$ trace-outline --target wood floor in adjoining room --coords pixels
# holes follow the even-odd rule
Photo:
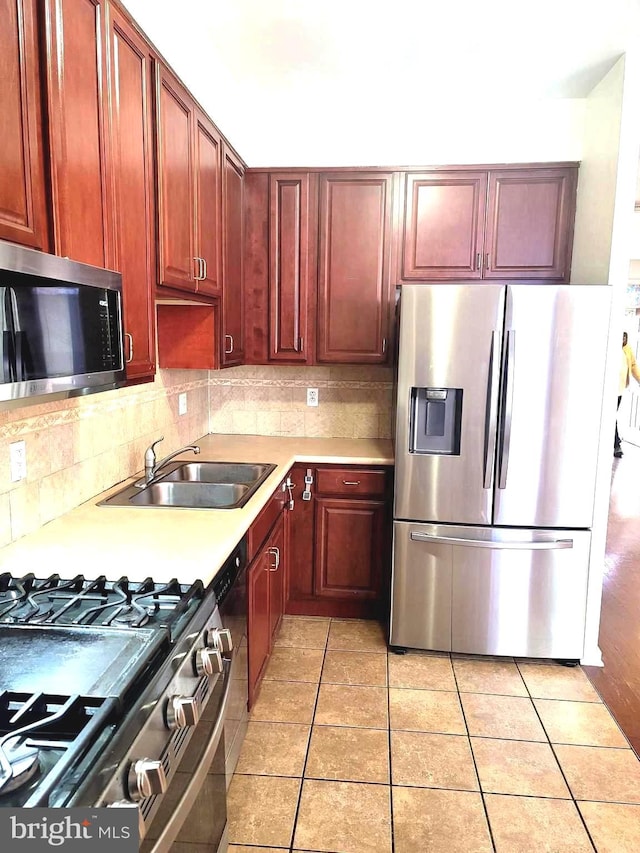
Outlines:
[[[604,667],[584,667],[587,674],[615,717],[637,754],[640,755],[640,447],[622,441],[623,458],[613,460],[612,481],[599,644],[603,655]]]

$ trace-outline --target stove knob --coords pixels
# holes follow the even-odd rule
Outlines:
[[[223,663],[221,654],[218,649],[208,648],[202,648],[197,651],[195,657],[195,668],[197,675],[201,676],[205,675],[210,676],[223,672]]]
[[[233,645],[231,631],[223,628],[218,630],[218,635],[222,653],[227,653],[233,651]]]
[[[233,647],[231,633],[229,629],[217,628],[210,628],[207,632],[206,642],[208,646],[217,649],[222,653],[226,653],[232,651]]]
[[[168,728],[172,730],[192,727],[197,724],[200,716],[198,703],[195,697],[187,697],[176,695],[170,698],[167,704],[166,713],[166,723]]]
[[[128,787],[129,797],[134,803],[153,795],[162,794],[167,790],[168,785],[163,766],[161,761],[146,758],[134,762],[129,770],[128,781]]]

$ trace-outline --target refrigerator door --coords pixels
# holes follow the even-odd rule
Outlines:
[[[608,333],[611,288],[606,286],[543,286],[511,285],[507,288],[496,480],[493,521],[494,525],[579,528],[589,528],[592,523],[594,490]]]
[[[397,402],[395,488],[395,518],[414,519],[477,524],[491,522],[502,331],[505,287],[501,285],[406,285],[402,287]]]
[[[563,530],[492,530],[466,531],[465,536],[476,541],[452,546],[452,650],[461,653],[565,659],[580,659],[583,654],[590,538],[589,531]]]

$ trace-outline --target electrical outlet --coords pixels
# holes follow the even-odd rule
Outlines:
[[[183,415],[187,413],[187,393],[185,392],[178,395],[178,414]]]
[[[18,441],[10,444],[10,463],[11,481],[16,482],[26,478],[26,448],[25,441]]]
[[[319,405],[319,394],[317,388],[307,388],[307,406],[311,406],[316,407]]]

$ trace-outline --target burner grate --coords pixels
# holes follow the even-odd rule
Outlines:
[[[90,581],[81,574],[65,581],[56,573],[44,579],[38,579],[31,573],[19,578],[6,573],[0,575],[0,623],[19,624],[96,625],[126,628],[139,628],[145,626],[171,628],[194,606],[203,598],[204,586],[199,580],[190,585],[180,584],[175,578],[166,584],[156,584],[151,577],[139,582],[132,582],[126,576],[109,582],[104,575]]]

